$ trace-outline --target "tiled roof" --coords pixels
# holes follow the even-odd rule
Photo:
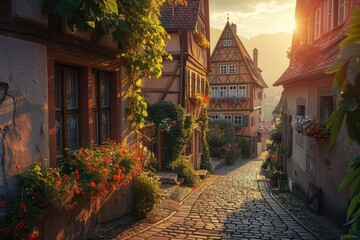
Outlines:
[[[274,84],[274,86],[278,86],[289,83],[295,82],[301,80],[310,75],[315,74],[322,73],[334,63],[337,58],[337,54],[339,53],[339,44],[345,36],[345,32],[349,25],[350,19],[349,17],[345,22],[323,36],[311,44],[312,49],[316,51],[306,59],[302,61],[298,61],[294,59],[291,60],[289,66],[286,70],[281,76]],[[360,8],[360,1],[353,1],[351,9],[356,9]]]
[[[178,6],[173,6],[172,4],[166,3],[162,6],[160,20],[163,26],[167,31],[172,30],[195,30],[198,17],[199,13],[200,0],[190,0],[186,6],[176,5]]]
[[[279,86],[287,83],[299,81],[303,78],[308,75],[322,72],[326,69],[331,66],[336,59],[339,51],[339,42],[345,37],[341,28],[334,30],[333,34],[329,34],[326,39],[321,39],[321,41],[316,42],[311,45],[314,52],[310,56],[305,59],[301,61],[295,59],[291,60],[289,66],[286,70],[281,76],[274,84],[274,86]]]

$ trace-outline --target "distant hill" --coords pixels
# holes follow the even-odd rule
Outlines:
[[[258,50],[258,66],[262,71],[262,75],[267,84],[268,84],[269,88],[264,91],[267,96],[280,96],[282,91],[282,87],[272,87],[273,83],[278,79],[288,66],[289,60],[286,55],[286,51],[287,51],[291,44],[291,34],[285,33],[281,33],[261,34],[253,37],[249,39],[242,37],[238,28],[238,33],[241,40],[248,52],[251,57],[253,54],[253,49],[256,47]],[[211,48],[211,52],[212,52],[222,32],[222,30],[211,28],[210,34]],[[269,119],[269,116],[265,117]]]

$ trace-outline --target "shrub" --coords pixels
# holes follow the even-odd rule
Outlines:
[[[249,140],[245,138],[241,137],[240,138],[236,138],[236,142],[237,142],[240,149],[241,149],[242,157],[246,158],[250,158],[251,156],[251,144]]]
[[[135,211],[136,215],[140,218],[146,218],[147,214],[151,212],[154,206],[160,199],[160,191],[161,193],[160,184],[160,180],[158,176],[152,172],[143,172],[134,177],[134,186],[133,190],[134,202]]]
[[[228,152],[227,156],[225,160],[225,162],[227,165],[231,165],[235,163],[236,159],[236,153],[234,149],[231,149],[229,153]]]
[[[185,182],[190,185],[196,185],[199,181],[199,177],[196,173],[193,165],[186,157],[182,156],[179,157],[179,158],[170,164],[171,168],[173,172],[178,174],[179,177],[183,177],[185,178]]]
[[[263,162],[263,163],[261,167],[263,169],[267,169],[269,165],[269,163],[270,162],[267,161]]]

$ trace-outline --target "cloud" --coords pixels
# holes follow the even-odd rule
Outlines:
[[[212,27],[222,29],[226,23],[227,15],[229,13],[230,22],[236,23],[244,36],[252,36],[266,32],[292,32],[293,23],[294,16],[295,0],[240,0],[236,1],[232,0],[210,0],[210,11],[211,25]]]

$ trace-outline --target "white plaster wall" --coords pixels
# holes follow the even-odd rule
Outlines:
[[[42,7],[44,0],[13,0],[13,15],[33,21],[42,24],[47,25],[47,19],[46,15],[42,12]]]
[[[292,87],[286,88],[285,93],[285,97],[287,104],[287,109],[285,110],[288,116],[290,116],[291,115],[293,119],[296,119],[296,111],[297,101],[296,103],[297,98],[301,97],[305,99],[306,99],[305,112],[305,114],[308,114],[308,88],[305,86],[296,86]],[[294,131],[293,136],[293,157],[294,161],[298,163],[299,168],[304,171],[306,170],[307,148],[307,141],[308,141],[307,137],[303,136],[303,147],[300,147],[296,142],[296,137],[297,133],[293,130]]]
[[[8,94],[13,96],[16,102],[15,119],[15,125],[11,126],[9,130],[4,137],[5,153],[5,168],[6,178],[9,182],[9,188],[12,189],[13,180],[12,176],[16,173],[15,166],[20,165],[21,169],[25,169],[35,162],[49,156],[48,111],[47,80],[46,61],[47,63],[46,47],[17,39],[0,36],[0,82],[5,82],[9,84]],[[0,195],[2,195],[1,188],[0,189]]]

